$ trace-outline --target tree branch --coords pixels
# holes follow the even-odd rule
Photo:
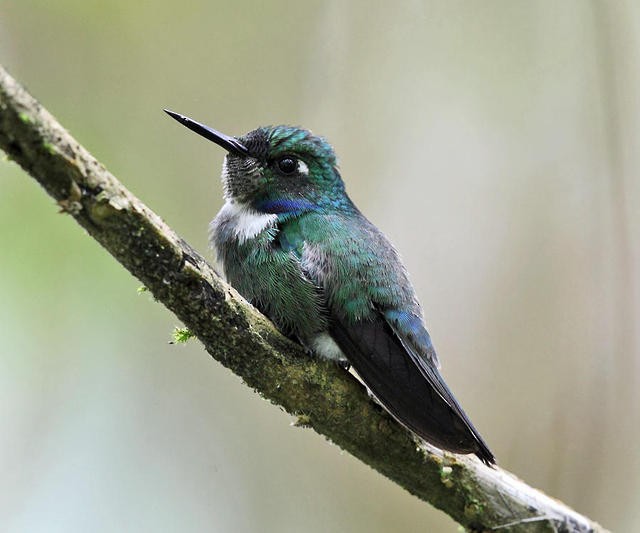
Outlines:
[[[301,348],[281,335],[268,320],[239,296],[237,292],[218,277],[203,258],[128,190],[76,141],[0,65],[0,147],[27,172],[33,176],[60,206],[137,278],[198,337],[208,352],[266,398],[298,417],[298,423],[312,428],[418,497],[441,509],[470,531],[604,532],[602,527],[559,502],[530,487],[500,468],[489,469],[474,458],[443,453],[417,440],[369,399],[363,387],[346,372],[334,365],[306,356]]]

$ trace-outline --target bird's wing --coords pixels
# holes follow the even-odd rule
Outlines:
[[[494,459],[486,444],[468,417],[447,385],[439,371],[435,354],[429,335],[420,319],[414,315],[394,310],[387,310],[384,315],[386,321],[410,358],[430,387],[437,393],[440,398],[449,408],[453,416],[464,424],[478,447],[476,453],[484,462],[493,463]]]
[[[476,453],[483,462],[490,464],[495,462],[494,457],[450,391],[436,367],[430,364],[407,348],[382,313],[377,313],[371,318],[350,324],[332,316],[329,332],[372,393],[397,420],[426,440],[444,449],[460,453]]]
[[[487,464],[495,463],[494,457],[447,386],[437,368],[437,358],[428,334],[419,315],[419,307],[400,261],[386,239],[371,225],[366,235],[356,235],[351,231],[348,242],[335,243],[335,239],[343,236],[345,232],[324,231],[323,240],[299,242],[295,248],[299,253],[301,270],[323,291],[329,316],[329,333],[375,397],[397,420],[426,440],[444,449],[461,453],[474,453]],[[400,311],[392,304],[404,302],[412,311]],[[300,239],[305,235],[304,228],[298,234]],[[404,299],[397,296],[404,293]]]

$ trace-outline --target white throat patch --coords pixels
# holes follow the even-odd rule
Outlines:
[[[270,214],[260,213],[250,207],[243,204],[227,200],[220,212],[219,216],[221,215],[230,222],[235,236],[240,244],[254,238],[266,229],[274,227],[278,218],[277,214]]]

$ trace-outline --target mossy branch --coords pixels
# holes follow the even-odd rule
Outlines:
[[[0,66],[0,147],[53,197],[62,211],[72,216],[79,224],[152,292],[155,298],[173,312],[203,344],[208,352],[266,398],[298,417],[302,425],[312,428],[418,497],[444,511],[470,531],[603,532],[603,528],[559,502],[528,486],[504,470],[487,468],[474,458],[444,454],[420,442],[370,401],[363,387],[345,371],[333,365],[308,357],[299,346],[282,336],[272,324],[218,277],[202,257],[127,189],[59,125],[57,121]]]

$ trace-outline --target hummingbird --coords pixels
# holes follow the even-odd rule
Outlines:
[[[166,113],[183,125],[226,150],[221,176],[225,203],[210,225],[210,242],[227,281],[247,300],[268,317],[287,336],[296,340],[315,355],[353,368],[374,398],[399,422],[424,440],[444,450],[464,454],[474,454],[487,465],[495,465],[495,458],[443,379],[438,358],[425,324],[422,309],[399,254],[384,234],[364,216],[347,195],[332,146],[323,138],[301,128],[283,125],[260,127],[240,137],[229,136],[183,115],[165,109]]]

